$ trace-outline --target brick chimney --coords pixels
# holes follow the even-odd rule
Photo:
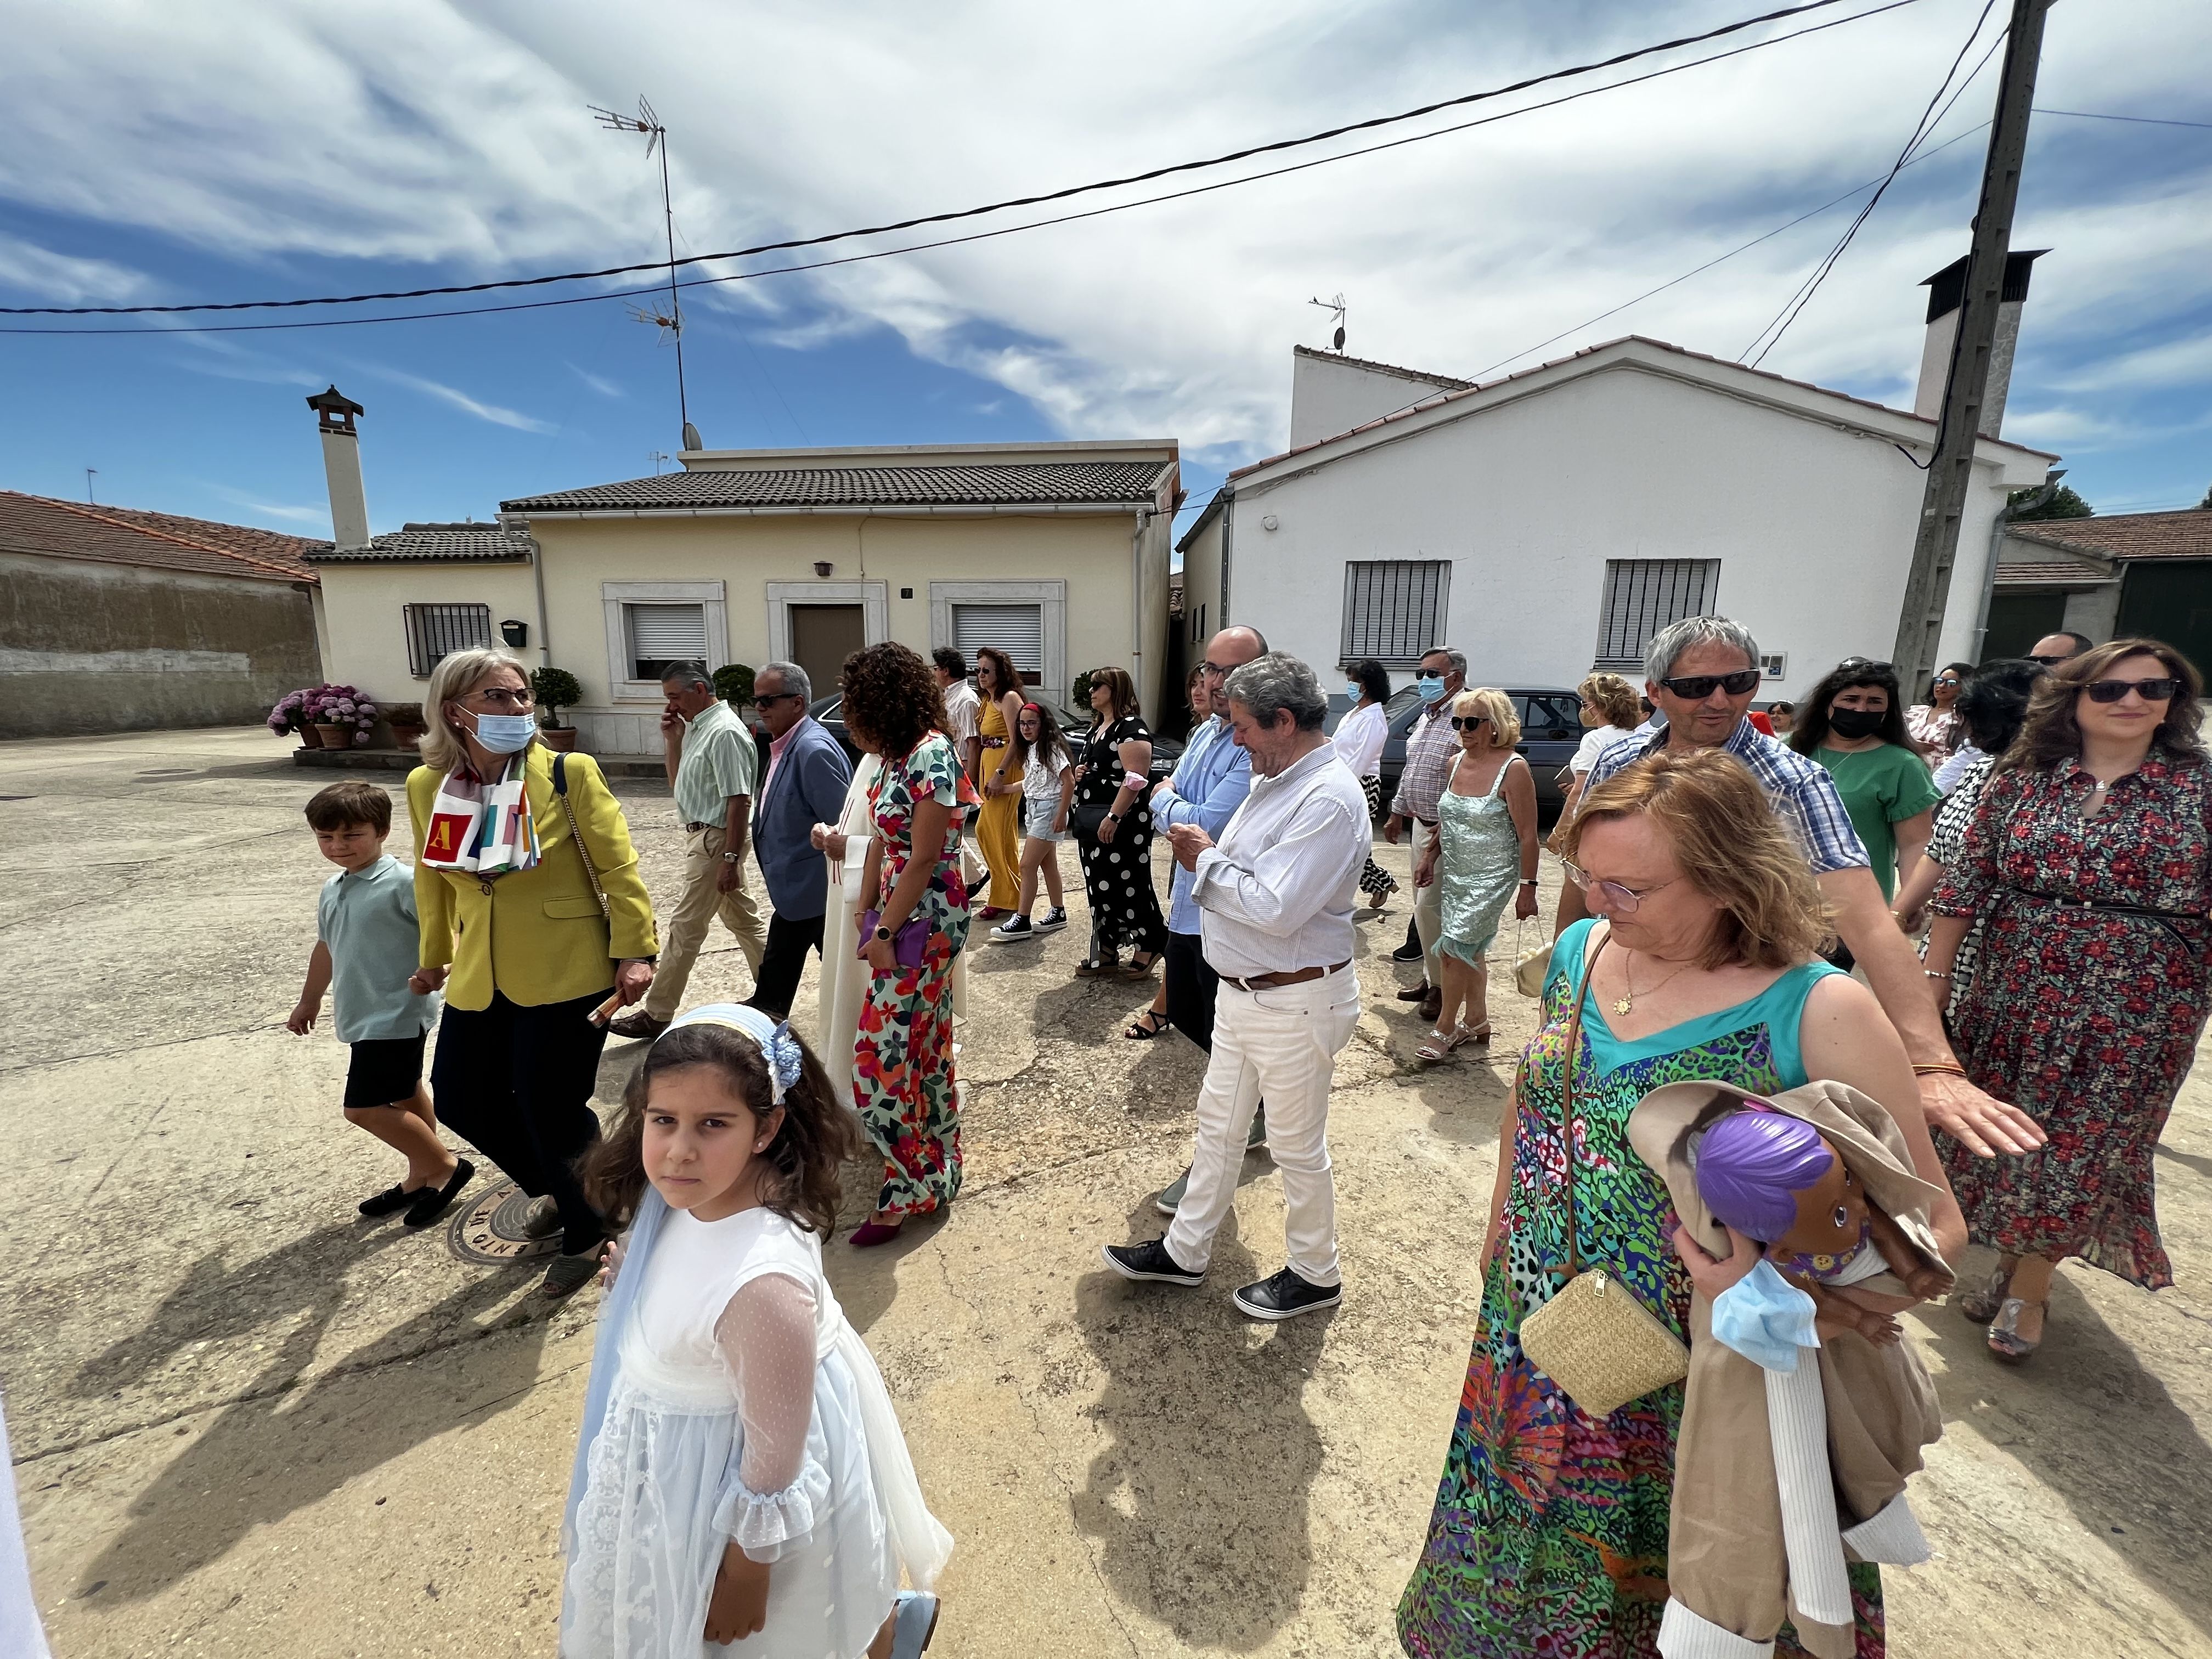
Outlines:
[[[1914,405],[1915,413],[1931,420],[1939,418],[1963,301],[1968,260],[1963,257],[1923,283],[1929,290],[1923,358]],[[1996,335],[1990,362],[1990,382],[1983,405],[1983,435],[2000,436],[2021,316],[2029,288],[2033,264],[2050,249],[2014,252],[2008,254]]]
[[[334,548],[341,551],[368,547],[370,539],[356,420],[366,410],[339,392],[333,384],[323,393],[307,398],[307,405],[317,411],[331,514]]]

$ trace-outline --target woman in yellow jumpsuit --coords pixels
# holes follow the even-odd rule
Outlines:
[[[1004,652],[988,647],[976,650],[975,676],[981,702],[978,726],[981,746],[977,787],[984,799],[976,823],[976,842],[991,874],[985,908],[978,913],[978,920],[989,920],[1011,912],[1018,902],[1023,767],[1012,758],[1011,738],[1023,698],[1023,680]]]

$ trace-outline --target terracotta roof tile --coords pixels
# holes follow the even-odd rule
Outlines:
[[[2035,587],[2101,585],[2118,580],[2108,568],[2071,559],[2054,560],[2007,560],[1999,562],[1994,581],[1997,587]]]
[[[511,531],[498,523],[406,523],[400,531],[374,536],[368,549],[337,550],[325,544],[312,556],[315,563],[325,565],[416,562],[529,562],[532,545],[526,532]]]
[[[0,550],[264,580],[314,583],[319,578],[306,559],[327,543],[249,527],[143,510],[86,504],[0,489]]]
[[[1152,501],[1168,461],[1143,460],[801,467],[683,471],[504,501],[501,512],[643,511],[776,506],[1059,505],[1140,503]]]
[[[2009,526],[2009,538],[2103,560],[2212,559],[2212,510],[2187,510],[2032,521]]]

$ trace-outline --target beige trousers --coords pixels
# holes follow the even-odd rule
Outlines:
[[[739,883],[725,895],[716,890],[723,864],[725,830],[720,824],[689,832],[685,844],[683,890],[673,909],[664,913],[660,954],[652,985],[642,1006],[647,1016],[665,1023],[677,1013],[696,958],[717,915],[735,938],[750,968],[757,975],[765,947],[766,923],[750,887],[744,862],[738,863]]]
[[[1425,981],[1431,988],[1440,990],[1443,984],[1441,940],[1442,933],[1440,871],[1438,878],[1414,890],[1413,922],[1425,953]],[[1416,819],[1411,820],[1413,860],[1416,866],[1431,843],[1436,840],[1441,831]]]

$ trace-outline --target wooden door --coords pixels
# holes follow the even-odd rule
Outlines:
[[[835,694],[845,659],[866,644],[863,606],[859,604],[792,605],[787,611],[793,659],[807,672],[817,698]]]

